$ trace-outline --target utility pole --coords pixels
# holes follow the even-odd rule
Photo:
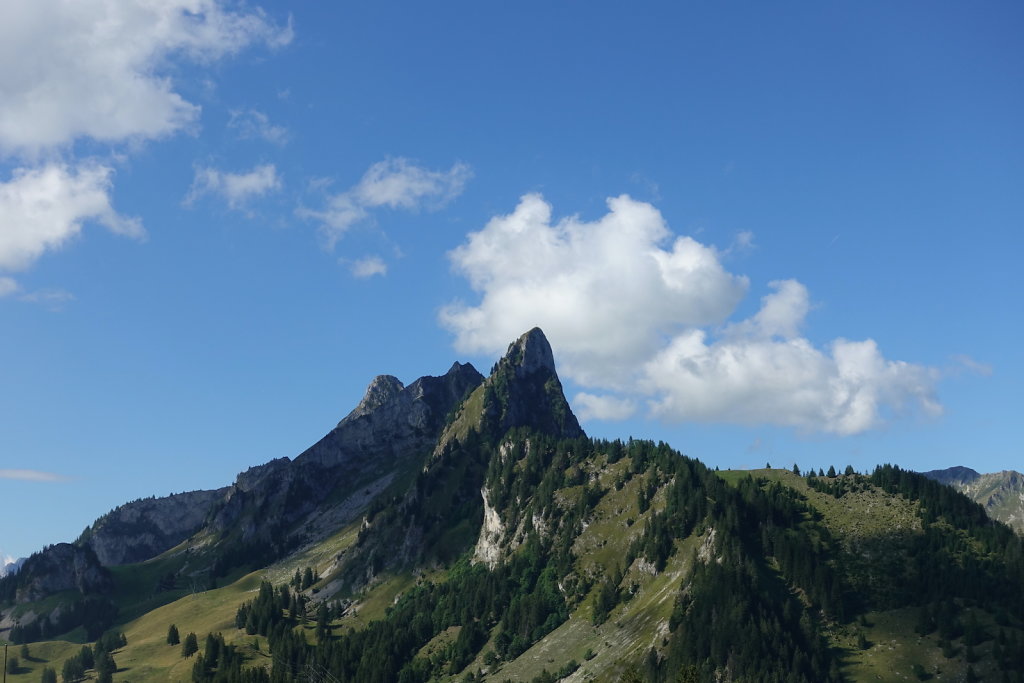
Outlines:
[[[3,679],[3,683],[6,683],[7,673],[8,650],[8,646],[6,643],[4,646],[4,658]]]

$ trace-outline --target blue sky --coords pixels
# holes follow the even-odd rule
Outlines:
[[[468,359],[484,372],[519,333],[540,324],[552,342],[567,394],[592,436],[655,438],[720,467],[900,464],[918,470],[965,464],[981,471],[1024,468],[1019,428],[1024,238],[1024,10],[1019,3],[651,3],[626,7],[620,3],[226,3],[219,0],[175,0],[159,4],[17,0],[0,8],[0,492],[9,521],[0,537],[0,554],[16,557],[75,536],[98,515],[132,498],[227,485],[246,467],[302,451],[351,409],[375,374],[394,374],[406,383]]]

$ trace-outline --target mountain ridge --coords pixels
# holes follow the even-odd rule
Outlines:
[[[784,469],[720,473],[662,443],[587,438],[565,399],[550,346],[538,328],[513,341],[487,378],[457,362],[446,375],[405,385],[389,375],[375,377],[360,403],[312,448],[241,472],[226,494],[213,504],[202,529],[184,542],[142,563],[98,568],[110,583],[17,604],[17,589],[41,577],[35,569],[21,580],[0,580],[1,627],[22,642],[57,637],[33,650],[45,654],[12,681],[38,679],[38,667],[76,653],[76,644],[107,628],[124,629],[129,643],[115,653],[122,675],[133,680],[288,682],[300,677],[369,683],[455,681],[646,681],[763,680],[811,683],[883,678],[1024,677],[1024,548],[1021,536],[988,519],[982,506],[933,479],[886,464],[869,475],[802,476]],[[207,638],[206,647],[190,657],[165,642],[169,624]],[[92,553],[84,544],[61,552]]]
[[[956,466],[944,469],[921,473],[925,476],[953,487],[984,507],[989,516],[1010,526],[1024,535],[1024,474],[1013,470],[1006,470],[990,473],[980,473],[970,468],[962,466]]]

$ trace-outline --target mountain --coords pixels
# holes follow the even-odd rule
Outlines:
[[[1024,534],[1024,474],[1010,469],[995,473],[981,474],[970,468],[958,466],[942,470],[934,470],[922,473],[925,476],[953,487],[984,507],[989,516],[1006,524]]]
[[[0,629],[35,652],[11,680],[38,680],[43,665],[59,669],[95,639],[93,658],[116,657],[114,680],[293,681],[297,680],[420,683],[431,681],[691,681],[1022,680],[1024,674],[1024,540],[964,495],[933,479],[886,464],[869,475],[803,476],[789,470],[716,471],[660,442],[593,439],[585,435],[564,396],[552,351],[542,331],[534,328],[513,342],[487,378],[458,362],[442,377],[425,377],[407,386],[387,374],[374,378],[358,406],[308,450],[243,471],[227,489],[126,504],[98,521],[75,543],[51,547],[28,559],[21,574],[0,580]],[[181,504],[192,509],[173,529],[163,518]],[[131,561],[136,538],[139,542],[144,561]]]
[[[18,625],[33,635],[62,631],[70,622],[69,614],[100,629],[116,610],[116,596],[110,596],[111,568],[151,560],[162,553],[173,552],[164,571],[144,590],[169,595],[180,585],[208,587],[224,574],[245,565],[267,564],[295,549],[314,543],[357,517],[370,501],[434,446],[452,408],[484,379],[471,365],[455,363],[443,377],[421,377],[406,388],[394,377],[380,376],[372,381],[362,402],[332,430],[293,460],[284,457],[240,473],[233,485],[218,490],[193,492],[131,502],[104,515],[87,528],[74,545],[60,544],[46,548],[28,559],[21,573],[0,584],[0,597],[21,605],[71,591],[70,609],[60,607],[41,613],[30,610],[24,618],[13,620],[9,614],[0,621],[0,632]],[[77,565],[89,566],[93,581],[82,581]],[[80,616],[84,609],[99,616]],[[72,551],[76,562],[67,561]]]
[[[179,544],[201,529],[212,506],[228,492],[227,487],[218,490],[189,492],[164,497],[139,500],[120,506],[98,519],[86,529],[75,543],[80,546],[87,546],[92,549],[100,563],[105,566],[121,565],[147,560]]]
[[[0,577],[17,573],[27,558],[18,558],[20,559],[5,560],[0,566]]]

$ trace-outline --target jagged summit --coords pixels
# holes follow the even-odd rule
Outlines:
[[[515,427],[526,426],[560,437],[573,438],[585,435],[564,396],[561,383],[557,375],[551,346],[540,328],[536,327],[521,336],[509,346],[505,356],[499,361],[485,385],[484,415],[501,433]]]
[[[359,404],[344,418],[339,422],[339,426],[347,422],[372,412],[394,398],[405,388],[403,383],[392,375],[379,375],[372,380]]]
[[[553,353],[550,345],[542,330],[538,327],[534,327],[509,345],[505,358],[511,365],[515,366],[517,376],[522,376],[540,371],[546,371],[555,374],[555,366]]]

